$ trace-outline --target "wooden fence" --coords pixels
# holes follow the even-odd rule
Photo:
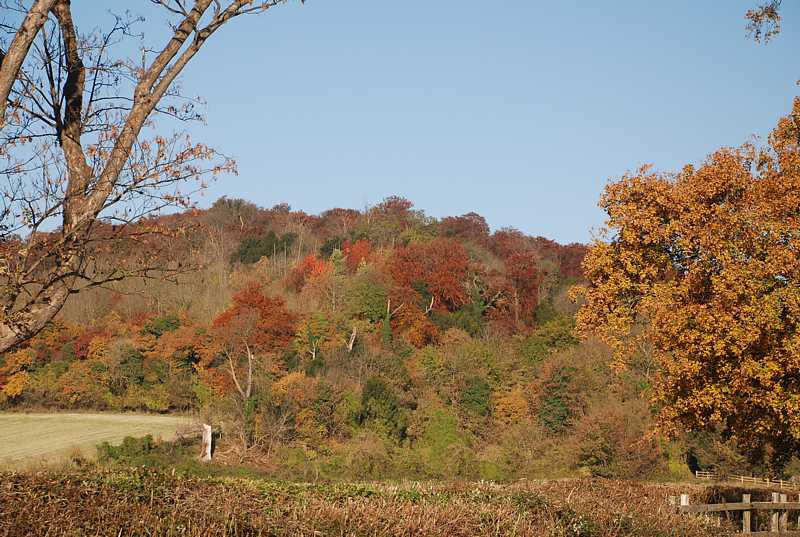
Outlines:
[[[798,483],[785,480],[777,480],[766,477],[759,477],[736,475],[729,476],[707,471],[701,471],[699,470],[695,472],[695,477],[700,480],[727,481],[738,482],[742,484],[755,485],[761,485],[773,487],[777,487],[781,489],[795,490],[800,489]]]
[[[796,502],[789,502],[786,494],[772,493],[772,502],[751,501],[751,494],[743,494],[742,502],[734,503],[706,504],[690,504],[690,498],[688,494],[681,494],[678,509],[680,513],[717,513],[742,512],[742,533],[747,533],[753,535],[800,535],[800,515],[796,520],[795,531],[789,531],[789,511],[800,511],[800,496]],[[770,531],[753,531],[753,522],[757,522],[757,516],[753,516],[753,511],[770,511],[769,525]],[[675,503],[674,496],[670,502]]]

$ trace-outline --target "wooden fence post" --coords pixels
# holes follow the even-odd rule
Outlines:
[[[751,533],[751,510],[744,510],[742,517],[742,533]],[[742,503],[751,503],[751,494],[742,494]]]
[[[788,510],[782,510],[780,516],[780,522],[779,526],[780,531],[788,531]],[[788,499],[786,494],[780,494],[780,501],[785,504],[788,500]]]
[[[779,532],[779,512],[776,508],[772,510],[771,520],[770,531],[775,533]],[[779,493],[772,493],[772,503],[779,503],[780,499]]]

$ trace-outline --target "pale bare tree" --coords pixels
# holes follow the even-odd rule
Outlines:
[[[157,241],[147,241],[150,232],[171,230],[132,224],[169,207],[187,207],[208,176],[236,170],[232,160],[180,133],[164,137],[153,130],[155,119],[169,123],[201,119],[197,100],[184,98],[177,80],[182,71],[219,29],[240,16],[262,13],[289,0],[151,0],[147,3],[160,10],[170,24],[171,34],[159,47],[146,43],[137,28],[141,19],[127,15],[114,17],[109,27],[82,34],[73,18],[70,0],[0,0],[0,203],[0,353],[34,336],[56,315],[71,294],[132,276],[165,275],[180,268],[178,263],[166,266],[147,250]],[[140,52],[136,59],[115,56],[130,39],[140,40]],[[129,262],[109,261],[128,242]]]

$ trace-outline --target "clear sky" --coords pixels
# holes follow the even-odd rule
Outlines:
[[[238,160],[240,175],[215,183],[200,203],[205,207],[219,196],[242,197],[266,207],[282,202],[314,214],[336,206],[360,208],[394,194],[405,196],[434,217],[475,212],[484,215],[493,229],[508,226],[563,242],[587,241],[604,216],[595,205],[605,182],[646,162],[667,171],[702,159],[720,145],[738,145],[753,135],[765,136],[778,117],[790,110],[792,96],[800,94],[800,3],[784,2],[783,34],[765,47],[746,39],[744,12],[758,0],[601,1],[467,0],[308,0],[304,6],[293,2],[264,14],[235,21],[214,36],[182,77],[188,93],[200,94],[208,101],[208,124],[196,135]],[[146,32],[160,36],[165,23],[142,1],[111,0],[101,4],[147,14]],[[102,19],[98,2],[73,1],[77,22]]]

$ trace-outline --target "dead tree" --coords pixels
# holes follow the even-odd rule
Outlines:
[[[357,328],[354,326],[351,333],[347,346],[347,348],[348,354],[352,352],[356,341],[357,335]]]
[[[207,424],[203,424],[201,452],[200,459],[204,462],[210,462],[212,459],[213,451],[213,434],[211,425]]]

